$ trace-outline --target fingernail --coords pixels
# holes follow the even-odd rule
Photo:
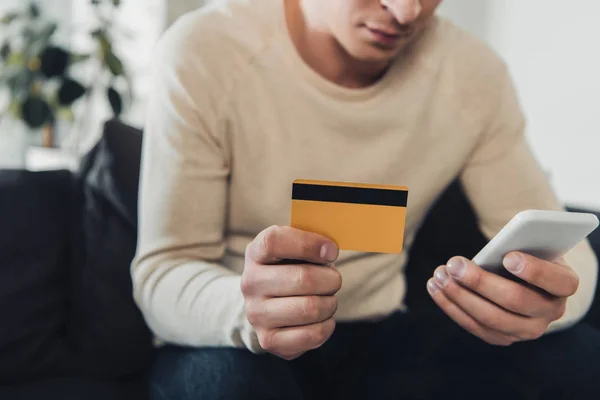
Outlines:
[[[452,258],[448,263],[446,267],[447,272],[453,277],[456,279],[462,279],[464,276],[466,272],[466,266],[463,260],[459,258]]]
[[[429,293],[433,295],[437,293],[439,290],[439,288],[433,279],[430,279],[427,284],[427,286]]]
[[[522,272],[524,268],[524,264],[522,261],[522,257],[516,254],[510,254],[504,258],[504,260],[503,264],[506,269],[511,272],[515,274],[518,274]]]
[[[449,278],[444,269],[443,268],[439,268],[435,271],[434,276],[434,278],[437,283],[441,288],[445,288],[448,284],[449,282]]]
[[[338,256],[338,252],[337,247],[330,243],[326,243],[321,247],[320,254],[321,258],[330,263],[335,261],[336,260]]]

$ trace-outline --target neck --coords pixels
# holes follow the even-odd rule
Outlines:
[[[325,78],[341,86],[352,88],[360,88],[368,86],[380,79],[389,66],[389,62],[368,62],[357,60],[350,56],[328,30],[325,23],[312,16],[317,14],[309,7],[303,7],[300,0],[285,0],[286,20],[291,39],[304,61],[314,70]],[[308,19],[315,22],[308,23]]]

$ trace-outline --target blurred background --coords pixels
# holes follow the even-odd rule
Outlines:
[[[79,156],[93,146],[101,132],[104,121],[115,116],[136,127],[142,127],[148,87],[148,67],[152,61],[152,48],[161,34],[178,16],[203,4],[201,0],[40,0],[32,3],[22,0],[1,0],[0,5],[0,45],[0,167],[22,167],[40,169],[76,165]],[[600,36],[600,2],[593,0],[445,0],[439,12],[491,45],[508,62],[528,118],[528,136],[536,154],[562,200],[574,206],[600,209],[600,157],[596,156],[600,147],[600,120],[597,116],[600,105],[600,56],[597,41]]]
[[[598,42],[600,38],[600,2],[593,0],[444,0],[440,12],[488,43],[506,60],[514,78],[528,121],[527,134],[537,156],[549,175],[556,190],[563,201],[571,204],[600,210],[600,117],[600,54]]]

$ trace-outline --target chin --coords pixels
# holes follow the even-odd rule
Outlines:
[[[373,44],[363,44],[347,49],[351,57],[359,61],[368,62],[386,63],[390,61],[397,56],[401,49],[396,47],[394,48],[389,48],[379,47]]]

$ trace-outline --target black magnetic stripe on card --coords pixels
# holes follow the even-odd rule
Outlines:
[[[293,183],[292,199],[297,200],[346,203],[357,204],[364,204],[401,207],[406,207],[408,199],[408,192],[404,190],[398,190],[374,188],[369,188],[338,186]]]

